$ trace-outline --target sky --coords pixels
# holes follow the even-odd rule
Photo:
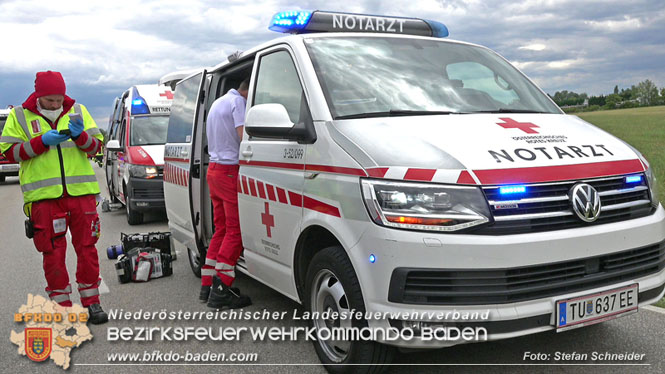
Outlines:
[[[446,24],[450,32],[449,38],[484,45],[498,52],[521,70],[549,94],[564,90],[595,95],[611,93],[615,85],[625,89],[648,78],[660,88],[665,87],[665,1],[661,0],[537,0],[515,1],[467,0],[356,0],[352,2],[257,0],[212,1],[208,0],[77,0],[56,1],[32,0],[0,0],[0,33],[4,47],[0,55],[0,108],[21,104],[34,91],[34,79],[36,71],[53,70],[62,72],[67,85],[67,94],[87,107],[100,127],[106,127],[114,98],[132,85],[156,83],[162,75],[175,71],[217,65],[236,50],[247,50],[261,43],[282,36],[267,29],[271,17],[278,11],[303,9],[336,11],[432,19]]]

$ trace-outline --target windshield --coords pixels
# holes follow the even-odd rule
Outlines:
[[[525,77],[497,54],[485,48],[442,41],[405,38],[373,37],[331,37],[327,38],[308,38],[305,42],[333,116],[337,119],[376,116],[489,112],[528,112],[561,113],[559,109]]]
[[[134,146],[141,145],[161,145],[166,143],[167,132],[169,116],[134,116],[131,123],[130,145]]]

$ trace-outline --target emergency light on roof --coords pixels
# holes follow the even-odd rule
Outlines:
[[[132,115],[143,114],[150,114],[150,110],[147,104],[144,99],[140,96],[139,97],[138,91],[135,86],[134,88],[133,86],[133,95],[134,99],[132,100],[131,113]]]
[[[319,11],[307,11],[303,10],[281,12],[274,15],[268,29],[278,32],[295,34],[317,32],[360,32],[406,34],[423,36],[442,37],[447,37],[449,33],[447,27],[439,22],[415,18],[393,17],[347,13]]]

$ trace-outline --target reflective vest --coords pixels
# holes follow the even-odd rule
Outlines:
[[[71,196],[78,196],[101,193],[95,174],[85,152],[81,151],[75,143],[70,139],[55,146],[50,146],[46,152],[35,157],[29,144],[30,139],[43,134],[52,129],[50,125],[43,117],[19,106],[13,109],[7,119],[2,135],[2,141],[0,149],[4,152],[14,144],[25,143],[25,150],[32,158],[20,162],[20,168],[19,177],[25,203],[58,198],[63,195],[63,186],[66,185],[67,193]],[[103,136],[85,107],[79,104],[75,104],[68,113],[78,113],[83,116],[85,132],[101,141]],[[69,117],[66,113],[58,120],[56,130],[68,129]]]

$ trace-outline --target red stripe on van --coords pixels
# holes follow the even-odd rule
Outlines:
[[[372,177],[381,178],[383,178],[389,169],[390,168],[368,168],[367,171],[368,175]]]
[[[316,171],[334,173],[347,175],[360,176],[367,176],[367,174],[364,170],[360,169],[344,167],[333,166],[321,165],[306,165],[305,168],[306,171]]]
[[[288,169],[299,170],[304,170],[304,164],[288,163],[284,163],[264,161],[250,161],[240,160],[238,164],[245,166],[268,167]]]
[[[436,172],[436,169],[423,169],[409,168],[404,176],[404,180],[428,181],[431,181],[433,177]]]
[[[259,197],[263,199],[266,199],[266,196],[264,187],[264,183],[260,181],[257,181],[257,185],[258,189]]]
[[[250,192],[252,196],[257,197],[257,193],[256,189],[255,180],[251,178],[248,178],[249,188],[250,186]]]
[[[291,205],[299,207],[302,207],[302,195],[289,191],[288,191],[290,202],[291,200]]]
[[[564,165],[541,167],[485,170],[474,170],[474,172],[482,184],[533,183],[570,180],[579,179],[601,177],[633,173],[645,171],[639,159],[629,160],[590,163],[573,165]]]
[[[276,186],[278,198],[280,203],[287,204],[288,204],[288,200],[287,199],[285,190],[281,188],[277,187]]]
[[[460,174],[457,181],[458,184],[471,184],[475,185],[476,183],[468,171],[464,170]]]
[[[304,199],[304,208],[316,211],[337,217],[341,217],[340,213],[338,208],[320,201],[304,196],[303,201]]]
[[[276,197],[275,193],[274,188],[272,185],[268,184],[266,184],[266,186],[268,197],[271,201],[276,201]]]
[[[248,195],[249,195],[249,189],[247,181],[247,177],[243,175],[242,178],[243,192]]]

